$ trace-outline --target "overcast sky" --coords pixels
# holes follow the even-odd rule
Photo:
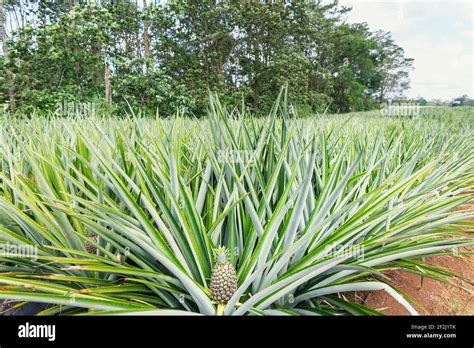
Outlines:
[[[405,94],[410,97],[416,97],[421,96],[427,99],[451,99],[466,94],[474,98],[474,81],[473,77],[474,55],[474,0],[442,0],[438,1],[430,0],[340,0],[341,5],[353,7],[347,18],[348,22],[367,22],[372,30],[380,29],[392,32],[394,39],[405,51],[407,57],[414,58],[414,70],[411,74],[411,88]]]

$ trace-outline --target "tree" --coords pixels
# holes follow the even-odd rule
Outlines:
[[[13,37],[10,54],[10,60],[6,65],[15,76],[15,85],[18,91],[18,98],[21,103],[42,108],[54,108],[57,103],[64,100],[81,101],[89,101],[97,98],[100,94],[105,95],[104,76],[104,64],[108,56],[107,48],[112,39],[111,30],[112,24],[110,15],[106,10],[93,6],[80,7],[76,6],[69,12],[61,16],[59,20],[54,22],[44,22],[34,27],[28,25],[17,30]]]
[[[2,46],[3,56],[2,66],[3,67],[5,77],[2,85],[7,86],[9,102],[10,103],[9,107],[13,110],[16,106],[15,94],[13,86],[13,76],[11,70],[5,67],[9,64],[9,50],[7,40],[8,39],[6,31],[5,15],[4,6],[4,0],[0,0],[0,42]]]
[[[201,110],[205,109],[209,90],[219,90],[225,93],[228,86],[224,70],[229,56],[235,44],[235,40],[231,34],[233,30],[232,7],[229,2],[217,1],[191,1],[180,0],[167,3],[165,6],[154,6],[149,12],[150,29],[153,36],[153,44],[154,60],[172,80],[181,82],[185,87],[185,93],[193,97],[195,105]]]
[[[474,100],[469,98],[469,96],[465,94],[460,97],[456,98],[451,102],[451,106],[474,106]]]
[[[403,91],[409,87],[409,71],[412,69],[413,59],[404,57],[404,50],[395,43],[391,36],[391,34],[380,30],[375,33],[374,37],[378,44],[378,55],[377,60],[379,64],[378,73],[380,77],[380,86],[378,90],[375,94],[379,102],[383,102],[386,98],[401,98],[403,95]]]
[[[139,6],[137,1],[88,0],[56,2],[32,0],[19,2],[11,9],[29,18],[28,23],[19,20],[0,62],[5,86],[0,101],[10,100],[26,108],[53,109],[58,102],[67,101],[81,102],[104,101],[118,108],[136,107],[168,114],[180,108],[197,115],[206,113],[209,91],[216,91],[225,103],[235,104],[243,99],[247,106],[264,113],[269,110],[281,87],[287,84],[289,101],[309,110],[321,111],[330,106],[332,111],[345,111],[369,109],[385,98],[401,94],[408,86],[408,75],[412,60],[407,58],[388,33],[380,32],[372,33],[365,24],[346,24],[340,17],[350,9],[338,6],[337,2],[305,1],[176,0],[160,4],[145,0]],[[4,25],[2,25],[2,43],[6,37]]]
[[[420,98],[417,98],[415,102],[419,105],[422,106],[426,106],[428,103],[426,99],[422,97],[418,97]]]

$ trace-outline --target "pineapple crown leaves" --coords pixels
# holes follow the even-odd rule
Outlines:
[[[89,238],[90,237],[94,237],[97,235],[93,232],[88,230],[86,230],[84,234],[85,234],[85,236]]]
[[[220,247],[213,249],[213,253],[214,257],[216,263],[222,264],[228,261],[229,259],[229,249],[223,246],[220,246]]]

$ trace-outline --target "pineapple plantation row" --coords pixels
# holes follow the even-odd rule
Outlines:
[[[105,315],[116,314],[175,315],[197,314],[212,315],[368,315],[380,313],[340,294],[361,291],[385,291],[414,315],[419,311],[415,302],[388,284],[384,272],[398,268],[442,281],[449,281],[449,272],[422,262],[426,256],[466,252],[474,244],[468,232],[473,212],[462,208],[471,198],[474,175],[472,111],[464,109],[425,109],[419,117],[382,117],[379,112],[303,117],[296,117],[283,100],[278,100],[269,116],[257,117],[238,109],[228,109],[211,95],[207,118],[150,118],[134,115],[120,119],[98,114],[88,117],[59,116],[16,119],[6,115],[0,121],[0,297],[13,311],[32,302],[48,304],[38,315]]]

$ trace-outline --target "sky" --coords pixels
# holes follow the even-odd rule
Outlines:
[[[474,1],[469,0],[340,0],[340,5],[352,7],[352,11],[346,15],[346,21],[351,22],[367,22],[372,31],[380,29],[391,32],[397,44],[404,49],[407,57],[414,58],[414,70],[410,73],[411,88],[404,93],[409,97],[423,97],[428,100],[435,99],[449,100],[464,94],[474,97],[474,80],[473,76],[474,56]]]

